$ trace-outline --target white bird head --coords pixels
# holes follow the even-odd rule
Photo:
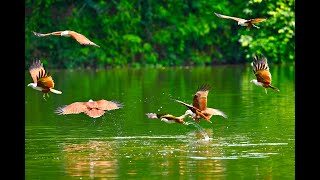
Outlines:
[[[194,113],[189,109],[185,112],[185,115],[191,115],[191,117]]]
[[[42,91],[42,88],[37,86],[37,83],[29,83],[27,86],[39,91]]]
[[[69,31],[66,30],[66,31],[61,32],[61,36],[70,37]]]
[[[26,86],[31,87],[35,89],[37,86],[37,84],[35,83],[30,83]]]
[[[174,123],[175,123],[175,121],[171,121],[165,118],[161,118],[160,120],[169,124]]]
[[[263,83],[259,82],[255,79],[251,79],[253,80],[250,80],[250,82],[258,86],[263,86]]]

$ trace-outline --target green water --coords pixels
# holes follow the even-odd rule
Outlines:
[[[30,180],[39,179],[295,179],[295,65],[269,65],[273,80],[272,84],[280,89],[280,93],[269,89],[266,95],[264,89],[249,82],[254,77],[251,67],[247,65],[227,65],[223,66],[188,68],[142,69],[113,69],[96,71],[90,70],[77,71],[51,70],[55,84],[55,89],[62,91],[61,95],[52,94],[44,101],[40,92],[26,86],[32,79],[27,71],[25,78],[25,177]],[[211,117],[212,124],[200,120],[198,129],[195,125],[168,124],[157,119],[147,119],[145,113],[151,112],[181,115],[187,110],[183,105],[173,102],[171,98],[178,99],[190,104],[198,86],[208,82],[212,87],[208,97],[208,107],[219,109],[226,113],[229,118],[217,117]],[[121,109],[110,111],[100,118],[92,119],[84,114],[64,115],[58,115],[53,112],[59,106],[70,104],[76,101],[87,101],[91,99],[96,100],[102,99],[118,101],[124,105]]]

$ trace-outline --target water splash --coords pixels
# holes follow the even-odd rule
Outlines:
[[[205,142],[206,141],[210,141],[208,140],[210,139],[208,135],[200,125],[196,122],[186,122],[187,125],[190,125],[191,124],[195,126],[204,137]]]

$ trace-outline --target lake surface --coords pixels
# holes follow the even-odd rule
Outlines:
[[[55,84],[55,89],[62,91],[61,95],[51,93],[45,102],[42,93],[26,86],[32,81],[29,72],[25,74],[25,178],[30,180],[41,179],[222,179],[295,179],[295,65],[269,65],[273,80],[272,84],[280,89],[280,93],[269,89],[267,95],[263,88],[254,85],[249,81],[255,78],[250,65],[222,65],[220,66],[184,68],[162,68],[90,70],[49,70],[52,74]],[[144,113],[168,113],[178,116],[183,114],[188,108],[171,100],[171,97],[191,104],[197,87],[205,83],[211,84],[212,88],[208,96],[208,107],[215,108],[225,112],[228,119],[216,115],[211,118],[212,124],[202,120],[197,125],[169,124],[157,119],[148,119]],[[94,119],[84,114],[58,115],[53,112],[57,107],[79,101],[87,101],[90,99],[97,100],[101,99],[112,100],[122,103],[124,108],[106,112],[104,116]],[[188,117],[186,121],[193,122]]]

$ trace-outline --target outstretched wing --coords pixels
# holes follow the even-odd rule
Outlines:
[[[178,118],[170,114],[160,113],[162,114],[152,113],[146,113],[145,115],[149,118],[154,119],[158,119],[165,118],[171,120],[175,120],[173,119]]]
[[[162,115],[158,116],[160,114],[152,113],[146,113],[145,116],[146,114],[147,118],[156,119],[160,117]]]
[[[159,114],[155,113],[148,113],[144,114],[149,118],[154,119],[159,119],[166,116],[171,116],[173,115],[163,113]]]
[[[173,122],[180,123],[185,124],[185,123],[182,118],[177,117],[170,114],[164,114],[150,113],[146,113],[146,115],[148,118],[157,119],[161,119],[161,121],[165,121],[167,123],[175,123]]]
[[[42,34],[44,33],[39,33],[32,31],[35,36],[42,37],[54,35],[56,35],[60,36],[63,31],[59,31],[48,33]]]
[[[184,105],[193,112],[196,113],[197,111],[200,112],[200,110],[196,107],[192,105],[186,103],[176,99],[172,99],[175,101],[179,103]]]
[[[74,31],[69,31],[69,33],[67,33],[82,45],[86,45],[99,47],[101,47],[94,43],[86,37],[83,35]]]
[[[123,105],[117,102],[112,101],[108,101],[103,99],[101,100],[96,101],[98,109],[105,110],[109,110],[107,111],[118,109],[123,107]]]
[[[43,65],[40,60],[37,60],[33,61],[33,62],[29,68],[29,71],[34,83],[37,83],[39,74],[41,73],[39,72],[45,72],[45,70],[43,66]]]
[[[261,22],[266,20],[268,18],[256,18],[248,20],[249,21],[252,23],[256,23]]]
[[[207,97],[209,92],[210,86],[207,84],[203,84],[205,85],[200,86],[195,94],[193,98],[193,106],[197,108],[202,111],[203,109],[204,111],[207,107]]]
[[[269,70],[269,66],[268,65],[267,60],[263,55],[257,56],[258,55],[254,56],[254,59],[252,63],[253,71],[256,77],[258,82],[260,82],[270,84],[271,82],[271,74]]]
[[[214,12],[218,17],[226,19],[231,19],[237,21],[246,21],[246,19],[244,19],[236,17],[229,16],[220,14]]]
[[[210,118],[214,115],[223,116],[221,117],[227,118],[227,115],[223,112],[217,109],[209,108],[208,108],[205,110],[201,112]]]
[[[257,56],[259,55],[255,55],[253,58],[253,63],[252,61],[251,65],[253,68],[254,73],[259,70],[269,70],[269,66],[268,65],[267,60],[263,55]]]
[[[84,102],[74,102],[74,103],[67,105],[59,107],[55,110],[55,113],[60,114],[58,115],[65,114],[77,114],[88,111],[88,109]]]

